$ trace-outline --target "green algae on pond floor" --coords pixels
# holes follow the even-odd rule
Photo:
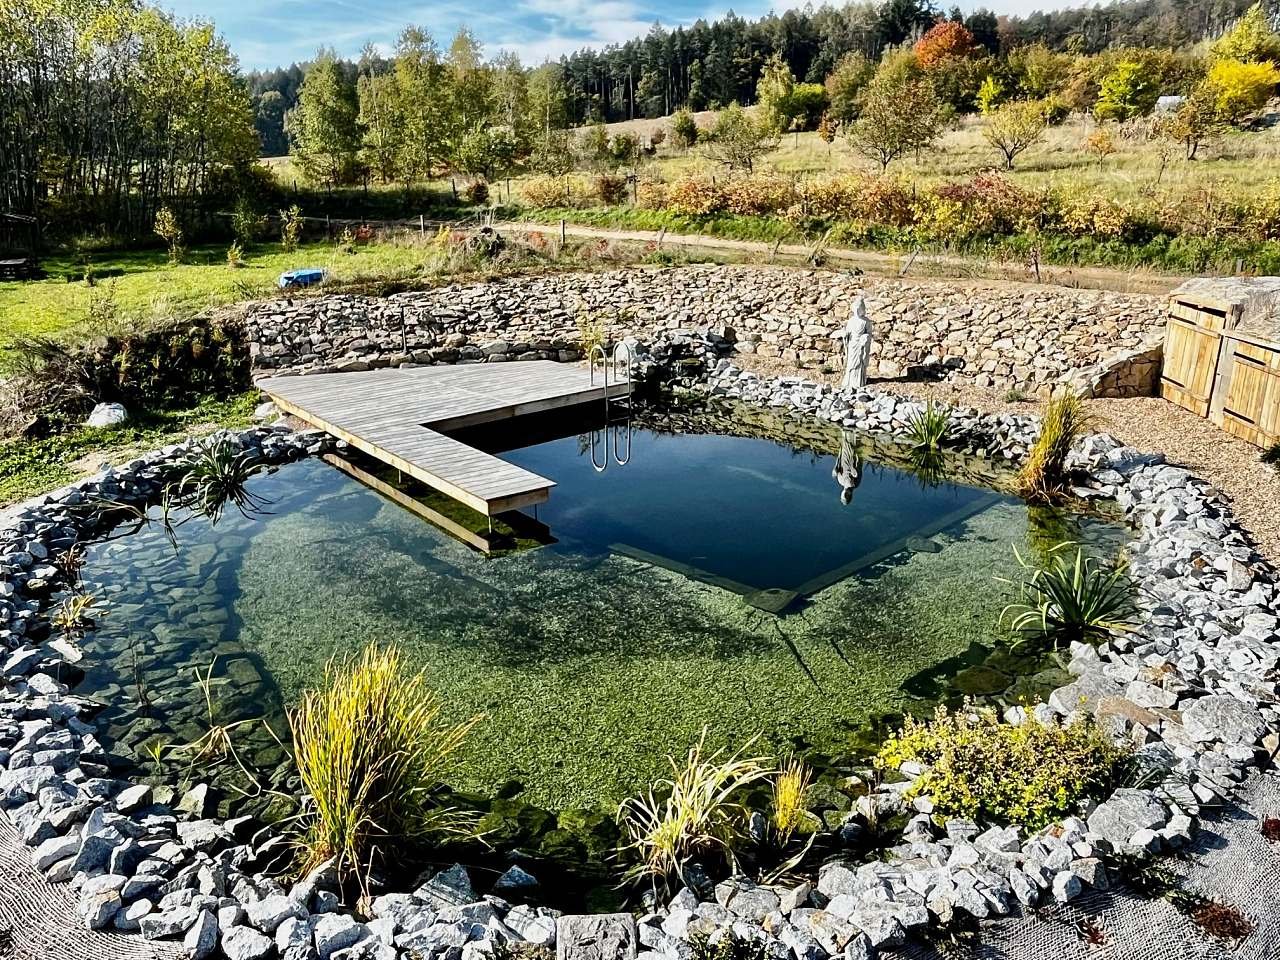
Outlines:
[[[759,731],[768,750],[813,749],[829,754],[847,753],[855,733],[878,716],[908,705],[903,686],[941,661],[966,653],[976,639],[992,639],[1008,589],[993,579],[993,552],[1010,576],[1016,571],[1006,543],[1025,534],[1026,508],[1007,504],[989,510],[946,537],[937,553],[913,553],[869,576],[846,580],[816,595],[803,611],[781,618],[755,611],[734,594],[616,554],[587,557],[549,549],[493,563],[437,536],[398,509],[384,505],[370,520],[344,522],[331,501],[322,511],[293,514],[265,524],[242,559],[235,610],[243,626],[240,640],[268,666],[288,702],[316,679],[317,665],[370,639],[402,643],[411,661],[425,670],[454,717],[485,713],[462,753],[462,788],[489,791],[508,779],[524,783],[527,799],[552,808],[615,803],[663,771],[667,754],[681,755],[706,726],[712,744],[737,744]]]
[[[880,717],[966,694],[1036,694],[1057,676],[1034,658],[1012,657],[996,648],[997,619],[1010,591],[995,576],[1018,576],[1011,544],[1026,544],[1043,525],[1022,503],[1003,497],[966,519],[808,597],[798,609],[779,617],[753,608],[735,593],[608,549],[576,541],[488,560],[322,462],[306,460],[254,481],[255,491],[273,501],[265,518],[225,517],[215,529],[199,521],[183,526],[177,555],[154,528],[97,549],[86,571],[86,582],[110,592],[118,607],[87,642],[96,661],[85,691],[118,700],[113,731],[137,745],[133,724],[158,737],[171,730],[191,740],[204,708],[188,669],[219,655],[223,720],[264,715],[279,722],[283,706],[320,681],[324,663],[372,641],[401,643],[410,662],[424,670],[452,717],[485,714],[459,757],[455,787],[492,795],[513,781],[523,786],[521,799],[551,809],[611,806],[665,772],[667,755],[682,755],[706,727],[711,745],[739,745],[758,732],[766,751],[798,750],[845,761],[873,740]],[[139,655],[155,716],[134,720],[127,709]],[[1086,523],[1087,534],[1118,544],[1117,528]],[[762,492],[772,510],[786,511],[788,498],[771,487]],[[815,464],[829,482],[830,465]]]

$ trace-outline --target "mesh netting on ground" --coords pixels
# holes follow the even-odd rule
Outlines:
[[[912,945],[891,954],[897,960],[1110,960],[1275,960],[1280,957],[1280,846],[1266,842],[1261,833],[1261,818],[1280,815],[1280,779],[1276,775],[1253,773],[1236,802],[1203,814],[1195,840],[1184,851],[1185,856],[1160,864],[1179,879],[1182,890],[1240,910],[1255,926],[1254,932],[1239,943],[1214,940],[1167,899],[1151,899],[1122,884],[1103,892],[1090,892],[1067,905],[1021,914],[984,925],[976,943],[943,944],[936,947]],[[1084,923],[1102,933],[1093,943],[1086,942],[1081,930]]]
[[[176,960],[181,954],[181,944],[165,944],[147,941],[138,936],[126,936],[88,931],[77,915],[75,897],[67,884],[51,885],[31,866],[30,850],[6,818],[0,814],[0,957],[4,960]]]

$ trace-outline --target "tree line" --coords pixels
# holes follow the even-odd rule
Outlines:
[[[963,25],[984,52],[1001,57],[1018,48],[1039,43],[1056,52],[1095,54],[1116,47],[1180,48],[1223,33],[1250,5],[1250,0],[1114,0],[1109,4],[1012,17],[1000,16],[981,8],[967,15],[955,7],[946,16],[928,0],[858,0],[839,7],[826,5],[748,20],[733,14],[668,30],[656,24],[646,36],[600,50],[583,49],[548,66],[563,89],[565,119],[571,125],[665,116],[684,106],[695,111],[752,103],[765,64],[776,55],[801,82],[821,83],[850,52],[874,62],[888,49],[919,38],[941,18]],[[283,116],[295,106],[307,63],[248,75],[264,155],[282,155],[288,147]],[[361,64],[337,60],[339,70],[354,84]]]
[[[182,23],[162,11],[131,0],[0,0],[0,210],[75,223],[79,229],[134,235],[148,232],[162,207],[191,208],[223,182],[249,174],[259,152],[250,100],[233,54],[211,25]]]

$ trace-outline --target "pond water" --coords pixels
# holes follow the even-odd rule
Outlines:
[[[1010,588],[996,578],[1019,574],[1012,546],[1035,549],[1050,541],[1082,539],[1111,554],[1124,539],[1121,528],[1098,520],[1045,514],[987,488],[957,483],[925,483],[834,438],[829,453],[753,437],[670,433],[638,426],[593,451],[609,467],[597,472],[589,435],[550,438],[503,456],[558,482],[538,514],[556,542],[487,558],[322,460],[303,461],[252,480],[252,491],[269,502],[269,515],[247,518],[229,510],[215,527],[197,518],[179,528],[177,550],[154,524],[92,548],[84,573],[86,587],[108,594],[111,612],[86,639],[88,672],[81,692],[104,700],[108,736],[142,763],[148,743],[186,743],[204,732],[207,711],[193,672],[215,660],[213,697],[219,721],[263,717],[284,736],[283,708],[319,680],[325,662],[373,640],[398,642],[442,697],[451,718],[484,714],[462,753],[455,787],[490,795],[501,792],[553,810],[610,807],[665,771],[667,754],[682,755],[705,727],[711,744],[737,744],[758,732],[765,749],[847,759],[874,741],[881,718],[967,693],[1007,697],[1042,694],[1063,678],[1048,660],[1014,656],[994,642]],[[501,450],[510,439],[478,432],[469,439]]]

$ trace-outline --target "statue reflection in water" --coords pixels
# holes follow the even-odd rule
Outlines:
[[[841,486],[840,499],[842,504],[847,505],[852,501],[854,490],[861,484],[863,465],[862,459],[858,452],[854,433],[843,431],[841,435],[840,451],[832,471],[832,477]]]

